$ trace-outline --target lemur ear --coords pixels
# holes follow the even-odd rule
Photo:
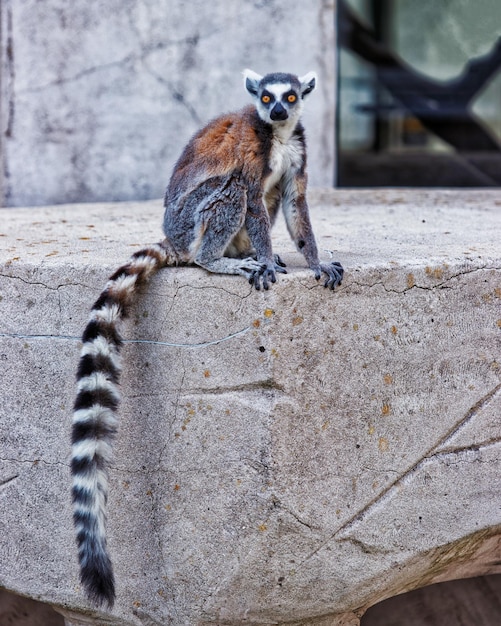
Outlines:
[[[259,84],[262,78],[263,77],[249,69],[245,69],[243,72],[244,79],[244,83],[247,90],[252,96],[257,96]]]
[[[303,98],[311,92],[313,91],[316,85],[317,76],[315,72],[312,71],[299,78],[299,80],[301,87],[301,94]]]

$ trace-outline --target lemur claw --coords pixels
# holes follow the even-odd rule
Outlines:
[[[314,268],[316,281],[321,278],[322,272],[326,274],[327,278],[324,283],[324,287],[333,290],[337,286],[341,286],[344,272],[342,265],[338,262],[333,262],[328,264],[321,264],[316,268]]]
[[[274,254],[275,267],[276,271],[281,271],[279,268],[284,268],[286,267],[286,263],[282,261],[282,260],[278,254]],[[286,271],[282,271],[282,274],[283,273],[287,273]]]
[[[259,291],[261,288],[261,281],[264,290],[269,290],[269,281],[276,283],[276,278],[274,269],[269,267],[264,263],[261,268],[258,270],[253,271],[249,279],[249,283],[255,287],[255,289]]]
[[[257,270],[253,270],[249,278],[249,284],[253,285],[257,291],[261,289],[261,283],[264,290],[269,290],[269,282],[274,283],[276,282],[276,272],[284,274],[288,272],[284,268],[284,264],[276,254],[274,264],[268,263],[263,263]],[[278,263],[279,260],[281,264]]]

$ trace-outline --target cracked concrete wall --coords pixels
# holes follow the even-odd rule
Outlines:
[[[319,75],[318,88],[307,104],[304,119],[310,144],[311,183],[317,186],[333,184],[335,83],[334,4],[333,0],[257,2],[253,0],[230,3],[226,1],[130,0],[69,3],[62,0],[27,1],[3,0],[0,6],[0,100],[3,206],[21,206],[93,201],[141,200],[162,196],[173,165],[190,136],[215,115],[238,108],[249,102],[240,72],[248,66],[260,73],[278,70],[302,74],[315,69]]]
[[[118,600],[113,613],[91,611],[79,585],[69,497],[69,431],[79,339],[89,308],[111,271],[139,246],[160,238],[161,202],[65,206],[0,212],[0,372],[2,437],[0,455],[0,587],[53,604],[72,624],[275,624],[355,626],[366,609],[385,598],[435,582],[501,572],[500,458],[501,366],[501,269],[499,193],[493,191],[312,191],[312,217],[324,258],[332,248],[347,270],[342,287],[334,293],[325,291],[305,268],[280,222],[274,235],[274,246],[290,269],[267,293],[254,292],[242,278],[209,275],[198,268],[171,268],[160,273],[142,295],[127,325],[120,429],[111,479],[109,542],[117,574]]]

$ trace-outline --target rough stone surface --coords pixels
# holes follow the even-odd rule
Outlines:
[[[0,457],[0,587],[56,605],[75,623],[96,617],[99,624],[236,624],[354,625],[367,608],[385,598],[434,582],[500,572],[501,297],[500,200],[498,192],[396,191],[360,192],[316,190],[311,194],[313,222],[325,259],[330,248],[347,269],[342,287],[332,294],[317,284],[279,223],[273,243],[290,268],[267,293],[256,292],[240,277],[214,276],[194,267],[163,270],[142,295],[126,328],[121,425],[111,479],[109,542],[117,574],[118,598],[114,613],[95,612],[85,603],[79,583],[69,498],[69,431],[79,339],[90,306],[111,271],[138,247],[160,238],[161,202],[66,206],[0,211],[0,374],[2,435]]]
[[[97,201],[142,200],[162,196],[173,165],[190,136],[212,117],[247,104],[250,99],[243,87],[242,70],[248,66],[260,73],[279,70],[303,74],[314,69],[319,75],[318,88],[309,100],[304,116],[310,146],[311,184],[332,186],[334,173],[335,56],[333,0],[275,0],[271,2],[244,0],[238,2],[193,0],[188,3],[177,0],[97,0],[87,3],[58,0],[2,0],[0,7],[0,73],[1,171],[0,205],[15,206]]]

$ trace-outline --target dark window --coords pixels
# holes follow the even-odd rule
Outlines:
[[[337,185],[342,186],[463,186],[501,186],[501,2],[497,0],[421,0],[417,3],[395,0],[338,0],[339,69],[337,155]]]

